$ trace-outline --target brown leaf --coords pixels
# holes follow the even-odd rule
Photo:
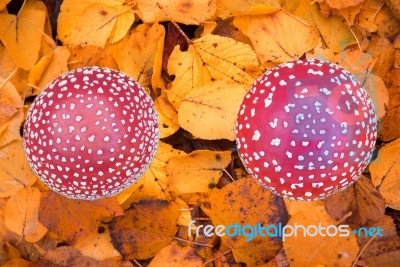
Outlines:
[[[343,218],[350,212],[353,214],[343,222],[350,224],[354,224],[358,226],[365,226],[365,225],[378,222],[384,216],[385,210],[385,203],[382,197],[374,187],[369,179],[362,175],[361,175],[359,179],[349,188],[330,197],[325,202],[325,207],[327,211],[334,219],[339,221]]]
[[[240,179],[224,187],[220,190],[216,190],[210,193],[209,198],[205,200],[201,203],[202,210],[210,217],[214,226],[221,225],[227,226],[236,223],[240,225],[249,225],[253,226],[259,223],[265,227],[272,224],[277,226],[279,222],[284,226],[288,220],[288,216],[282,199],[274,195],[269,191],[261,186],[252,178]],[[263,236],[258,235],[250,240],[245,235],[231,237],[226,235],[221,237],[222,242],[222,246],[228,249],[232,249],[234,257],[237,262],[242,262],[246,263],[250,266],[255,266],[273,258],[280,248],[282,243],[281,238],[277,237]]]
[[[179,208],[172,203],[162,200],[144,200],[137,203],[133,203],[123,216],[116,217],[111,221],[109,226],[111,235],[112,242],[114,246],[121,254],[126,259],[146,259],[155,256],[160,250],[171,242],[177,230],[176,224],[179,214]]]
[[[65,240],[70,243],[74,243],[78,238],[87,235],[98,227],[98,220],[108,217],[122,215],[122,209],[118,206],[117,201],[113,198],[97,200],[98,201],[85,201],[69,199],[51,191],[47,191],[42,194],[39,210],[39,221],[51,231],[55,233],[63,240]]]
[[[81,266],[92,267],[99,267],[97,266],[106,267],[133,267],[133,265],[128,261],[115,260],[103,261],[99,261],[90,257],[82,255],[81,253],[74,248],[69,246],[64,246],[51,250],[45,252],[42,259],[37,263],[40,266],[53,266],[77,267]]]
[[[157,253],[157,255],[153,258],[148,267],[156,267],[160,266],[167,267],[200,267],[204,266],[203,261],[196,253],[194,249],[188,246],[184,247],[179,246],[175,243],[171,243],[171,244],[165,247]]]

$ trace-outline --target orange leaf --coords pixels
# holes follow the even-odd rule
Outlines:
[[[68,242],[73,243],[80,237],[87,235],[98,227],[98,220],[108,217],[122,215],[123,211],[118,205],[114,198],[104,199],[93,201],[82,201],[69,199],[51,191],[47,191],[42,194],[39,210],[39,221],[51,231],[57,234],[62,239]]]
[[[5,225],[11,230],[16,233],[29,242],[34,243],[40,240],[46,234],[47,230],[38,220],[38,213],[40,197],[40,191],[35,188],[28,187],[26,189],[19,191],[16,195],[11,197],[7,202],[5,213]]]
[[[121,254],[125,259],[146,259],[154,256],[160,250],[171,242],[177,230],[176,224],[179,214],[179,210],[177,206],[172,203],[162,200],[145,200],[138,203],[133,203],[123,216],[115,217],[109,225],[112,239],[114,246]]]

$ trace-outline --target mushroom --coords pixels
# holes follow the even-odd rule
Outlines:
[[[255,81],[245,96],[240,108],[236,124],[236,140],[239,155],[249,174],[274,193],[292,200],[319,200],[350,186],[359,176],[369,163],[375,144],[377,133],[376,117],[372,103],[367,93],[352,74],[335,64],[315,59],[310,59],[283,63],[266,72]]]
[[[140,85],[125,74],[112,69],[96,67],[86,67],[68,72],[53,80],[36,98],[30,108],[24,128],[24,145],[28,161],[32,169],[45,184],[54,191],[68,198],[77,199],[93,200],[113,196],[133,184],[148,168],[155,154],[159,138],[159,133],[157,117],[153,101]]]

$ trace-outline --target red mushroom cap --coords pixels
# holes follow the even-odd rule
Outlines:
[[[69,198],[92,200],[115,195],[135,182],[147,169],[155,154],[159,138],[157,117],[153,101],[138,83],[123,73],[106,68],[92,67],[87,67],[68,72],[52,81],[36,98],[30,108],[24,128],[24,144],[28,160],[32,169],[46,185],[55,191]]]
[[[236,123],[236,139],[239,155],[248,172],[262,184],[276,194],[295,200],[317,200],[349,187],[359,176],[369,163],[375,145],[377,130],[375,113],[370,99],[367,93],[349,72],[335,64],[315,59],[284,63],[266,72],[256,80],[243,100]]]

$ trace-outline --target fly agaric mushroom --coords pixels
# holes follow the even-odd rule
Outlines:
[[[263,74],[253,84],[243,100],[236,123],[236,139],[239,155],[248,172],[264,186],[276,194],[294,200],[315,200],[324,198],[351,185],[359,176],[369,163],[375,145],[377,130],[375,113],[370,99],[367,93],[349,72],[335,64],[315,59],[310,59],[281,64]]]
[[[93,200],[113,196],[134,183],[145,171],[154,157],[159,137],[157,117],[153,101],[138,83],[123,73],[108,68],[90,67],[69,71],[52,81],[36,98],[30,108],[24,128],[24,145],[28,160],[32,169],[43,182],[54,191],[69,198],[78,199]]]

